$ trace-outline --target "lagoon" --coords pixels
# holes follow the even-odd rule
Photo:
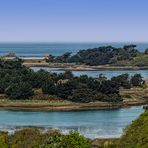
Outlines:
[[[85,136],[93,139],[96,138],[109,138],[118,137],[122,135],[123,133],[123,129],[139,116],[144,111],[142,107],[143,106],[136,106],[134,107],[124,108],[113,110],[107,110],[85,111],[71,111],[63,112],[47,112],[21,111],[1,110],[0,113],[0,130],[2,130],[12,132],[14,131],[16,127],[33,126],[48,128],[59,129],[62,133],[66,133],[70,131],[71,130],[75,130],[79,132],[81,134]]]

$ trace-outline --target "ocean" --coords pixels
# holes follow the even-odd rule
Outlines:
[[[60,55],[66,52],[71,52],[74,54],[80,50],[83,49],[93,48],[103,46],[111,45],[115,47],[121,47],[128,44],[136,44],[139,51],[144,51],[147,47],[148,49],[148,43],[103,43],[99,42],[101,43],[0,43],[0,55],[4,55],[10,52],[14,52],[18,55],[16,56],[39,56],[37,57],[48,55],[46,54]]]

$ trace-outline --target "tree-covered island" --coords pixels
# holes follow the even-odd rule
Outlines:
[[[51,54],[47,56],[47,62],[54,63],[72,63],[83,64],[91,66],[105,65],[116,66],[148,66],[148,49],[144,49],[146,50],[144,52],[140,52],[136,47],[136,45],[125,45],[125,46],[118,48],[117,48],[110,46],[104,46],[96,48],[90,49],[86,49],[78,51],[76,54],[73,54],[69,52],[64,53],[63,55],[57,56],[51,55]]]
[[[50,73],[46,71],[42,70],[35,72],[33,70],[22,65],[22,61],[17,58],[12,60],[0,60],[0,97],[2,101],[9,100],[19,100],[17,101],[32,100],[30,101],[38,100],[43,101],[43,100],[51,102],[54,101],[60,102],[64,101],[72,103],[78,103],[101,102],[105,102],[117,104],[118,103],[122,103],[125,97],[129,99],[133,97],[125,93],[121,93],[121,89],[128,91],[131,88],[136,87],[144,91],[147,89],[147,85],[140,74],[136,74],[132,76],[127,75],[129,74],[124,74],[108,79],[104,76],[101,75],[97,78],[88,77],[87,75],[82,75],[79,77],[73,76],[72,72],[68,71],[59,74],[55,73]]]

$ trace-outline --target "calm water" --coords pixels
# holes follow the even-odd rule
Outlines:
[[[81,49],[95,48],[95,47],[111,45],[115,47],[121,47],[126,44],[132,44],[130,43],[0,43],[0,55],[2,55],[10,52],[14,52],[19,56],[43,56],[50,53],[51,54],[55,55],[59,55],[64,53],[68,51],[69,52],[75,53]],[[148,43],[135,43],[140,51],[144,51],[147,47],[148,49]]]
[[[17,126],[38,126],[48,128],[46,127],[60,129],[62,133],[66,133],[72,130],[76,130],[82,134],[90,138],[96,138],[100,137],[104,138],[111,137],[119,137],[123,133],[123,129],[139,116],[143,111],[142,106],[138,106],[140,107],[122,108],[124,109],[112,110],[88,111],[75,111],[77,112],[72,111],[68,112],[35,112],[13,111],[0,111],[0,128],[1,130],[5,130],[12,131]]]
[[[148,70],[97,70],[95,71],[72,71],[75,76],[86,75],[93,77],[96,77],[100,75],[98,74],[103,74],[109,79],[114,76],[120,75],[124,73],[128,73],[129,75],[133,75],[137,73],[142,75],[144,79],[145,77],[147,80],[148,76]],[[39,71],[37,70],[43,69],[49,72],[61,73],[65,71],[59,70],[59,68],[55,68],[39,67],[33,67],[31,68],[35,71]]]

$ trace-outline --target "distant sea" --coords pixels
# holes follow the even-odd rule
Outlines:
[[[6,54],[10,52],[14,52],[18,55],[16,56],[43,56],[48,54],[59,55],[60,55],[66,52],[72,52],[73,54],[80,50],[81,49],[85,49],[98,47],[103,46],[111,45],[115,47],[121,47],[128,44],[136,44],[139,51],[144,51],[147,47],[148,49],[148,43],[103,43],[99,42],[101,43],[0,43],[0,55],[2,55]]]

